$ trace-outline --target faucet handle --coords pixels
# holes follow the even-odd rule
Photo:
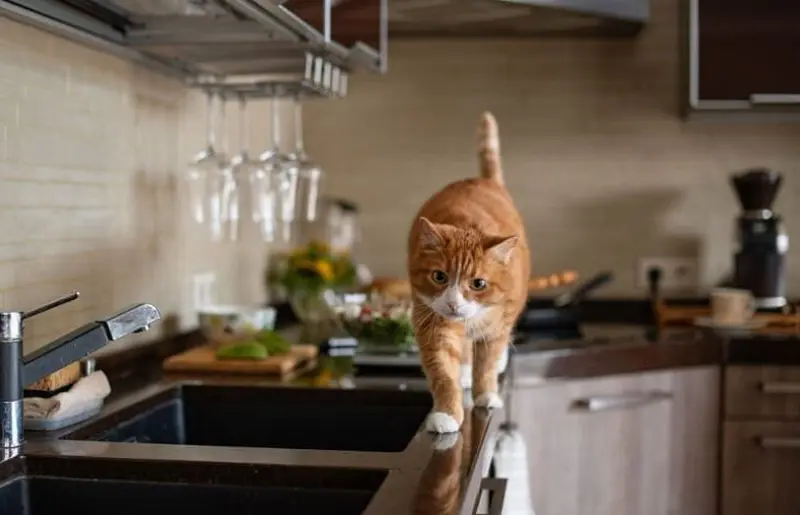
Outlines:
[[[74,291],[69,294],[56,299],[41,306],[25,312],[22,315],[22,319],[26,319],[42,313],[77,299],[80,295],[78,291]]]

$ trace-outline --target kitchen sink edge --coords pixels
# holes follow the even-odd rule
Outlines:
[[[179,443],[120,442],[73,438],[78,435],[88,439],[90,433],[105,422],[125,420],[149,403],[153,406],[175,395],[176,389],[215,388],[227,386],[208,378],[200,380],[162,380],[131,391],[115,399],[98,415],[83,423],[53,435],[25,433],[28,439],[23,450],[24,454],[33,459],[58,458],[67,462],[77,459],[103,460],[123,469],[137,463],[159,468],[167,464],[180,464],[192,467],[219,464],[231,466],[304,468],[314,470],[373,472],[385,474],[384,479],[371,496],[364,514],[415,513],[420,511],[414,503],[426,489],[436,490],[436,482],[455,473],[462,474],[462,487],[458,492],[461,509],[458,513],[471,514],[481,488],[483,462],[488,452],[489,434],[497,431],[502,411],[468,411],[469,429],[455,435],[433,435],[424,431],[424,416],[406,446],[388,451],[369,450],[234,446],[218,445],[191,445]],[[469,463],[458,462],[458,470],[446,470],[441,463],[453,463],[451,448],[456,441],[470,446]],[[313,387],[255,386],[251,388],[285,392],[324,391]],[[419,393],[394,391],[391,395],[404,396],[411,393],[410,399]],[[363,390],[360,395],[375,394],[372,390]],[[31,483],[35,492],[38,484]]]
[[[113,413],[107,413],[69,431],[60,439],[204,446],[383,452],[403,452],[419,431],[432,407],[432,399],[427,392],[391,390],[320,389],[291,387],[275,388],[241,385],[178,383],[138,402],[131,403]]]
[[[0,484],[0,513],[11,515],[49,515],[78,512],[90,515],[106,513],[140,513],[145,510],[152,515],[164,515],[185,511],[211,515],[230,508],[243,515],[263,513],[265,505],[281,513],[300,514],[305,513],[355,515],[363,512],[388,475],[388,471],[241,464],[130,460],[124,462],[96,457],[60,457],[26,456],[24,472],[13,475]]]

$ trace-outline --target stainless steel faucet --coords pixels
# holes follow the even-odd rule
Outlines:
[[[23,326],[24,320],[79,298],[79,292],[73,293],[26,312],[0,312],[0,449],[18,448],[23,442],[23,391],[25,387],[62,368],[89,355],[109,343],[131,334],[144,331],[161,318],[159,310],[151,304],[134,304],[104,320],[92,322],[69,333],[23,357]]]

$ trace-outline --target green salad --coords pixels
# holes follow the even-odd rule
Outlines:
[[[285,354],[291,350],[291,343],[287,341],[284,337],[273,331],[269,330],[263,330],[247,336],[238,341],[220,346],[216,352],[216,357],[219,359],[262,360],[270,356]]]
[[[416,344],[413,328],[410,317],[410,309],[403,307],[395,307],[387,309],[377,309],[364,305],[354,305],[342,310],[339,315],[345,330],[356,339],[367,344],[389,345],[412,349]]]

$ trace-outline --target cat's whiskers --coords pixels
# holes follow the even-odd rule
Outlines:
[[[429,330],[434,328],[436,324],[437,320],[435,312],[431,309],[426,306],[419,305],[415,305],[414,308],[415,311],[421,312],[421,316],[418,320],[418,327],[425,330]]]

